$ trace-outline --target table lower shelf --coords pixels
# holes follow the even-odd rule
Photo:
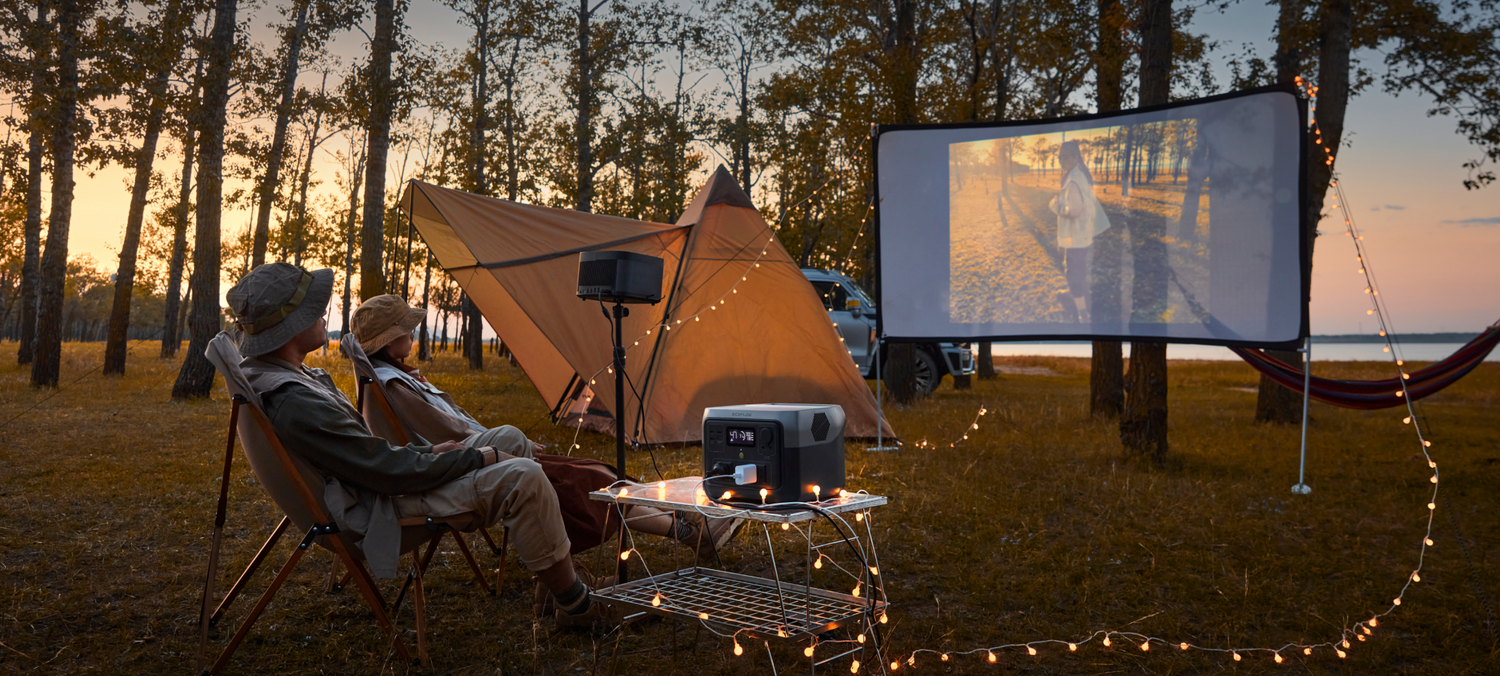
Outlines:
[[[689,568],[592,591],[593,599],[665,616],[705,622],[718,628],[747,633],[755,638],[786,638],[796,640],[835,629],[856,619],[866,612],[882,613],[887,603],[826,590],[787,583],[761,578],[705,568]],[[660,594],[660,605],[652,605]]]

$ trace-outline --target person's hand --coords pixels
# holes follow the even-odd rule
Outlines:
[[[530,441],[531,447],[534,455],[541,453],[545,448],[545,446],[534,441]]]
[[[432,452],[435,454],[441,454],[460,449],[465,447],[460,441],[447,441],[432,446]]]

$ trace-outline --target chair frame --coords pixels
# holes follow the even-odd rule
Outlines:
[[[200,673],[219,674],[291,573],[319,536],[327,536],[323,542],[349,570],[364,600],[374,614],[380,627],[403,662],[412,659],[385,609],[385,604],[373,577],[361,561],[354,559],[339,534],[339,529],[324,511],[307,485],[263,412],[242,395],[234,394],[233,399],[223,475],[200,615],[200,636],[197,661]],[[285,516],[214,614],[211,623],[208,612],[217,566],[224,520],[227,510],[228,486],[241,408],[248,404],[250,424],[256,425],[268,441],[288,480],[296,489],[313,518],[314,522],[213,664],[206,671],[202,668],[209,626],[216,621],[269,553],[271,549],[290,524],[290,518]],[[420,632],[423,622],[419,620],[419,651],[425,647],[425,638]]]
[[[485,577],[466,544],[448,519],[436,517],[412,517],[397,520],[402,529],[420,525],[437,535],[428,539],[425,554],[419,544],[411,550],[413,572],[409,573],[396,601],[387,607],[374,579],[362,560],[354,557],[341,537],[337,526],[323,509],[260,407],[239,393],[234,392],[226,442],[223,470],[200,612],[200,631],[196,662],[199,673],[216,674],[223,670],[234,652],[295,567],[319,536],[325,536],[322,544],[334,552],[335,558],[329,584],[329,591],[339,591],[352,578],[403,662],[412,662],[410,653],[395,631],[391,620],[408,588],[415,582],[418,663],[430,667],[425,630],[425,591],[422,579],[444,533],[452,532],[482,590],[493,596],[496,592],[488,587]],[[218,623],[292,523],[291,517],[285,514],[214,611],[209,613],[225,523],[235,444],[240,432],[241,408],[249,406],[249,424],[255,425],[268,444],[278,464],[312,518],[313,524],[211,667],[203,670],[209,629]],[[348,571],[341,582],[334,583],[340,562]]]

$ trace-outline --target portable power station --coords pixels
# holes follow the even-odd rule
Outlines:
[[[836,497],[842,492],[845,482],[844,434],[845,414],[840,406],[828,404],[754,404],[706,408],[703,415],[703,475],[720,474],[705,481],[704,489],[711,497],[720,498],[727,492],[733,501],[761,503],[803,502]],[[769,492],[762,498],[762,488]]]

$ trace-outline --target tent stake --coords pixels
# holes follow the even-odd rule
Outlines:
[[[1305,484],[1305,467],[1309,403],[1311,358],[1311,340],[1310,335],[1305,340],[1304,348],[1299,351],[1304,353],[1304,384],[1301,441],[1301,457],[1299,469],[1299,482],[1291,488],[1293,493],[1305,495],[1312,492],[1311,487]]]

